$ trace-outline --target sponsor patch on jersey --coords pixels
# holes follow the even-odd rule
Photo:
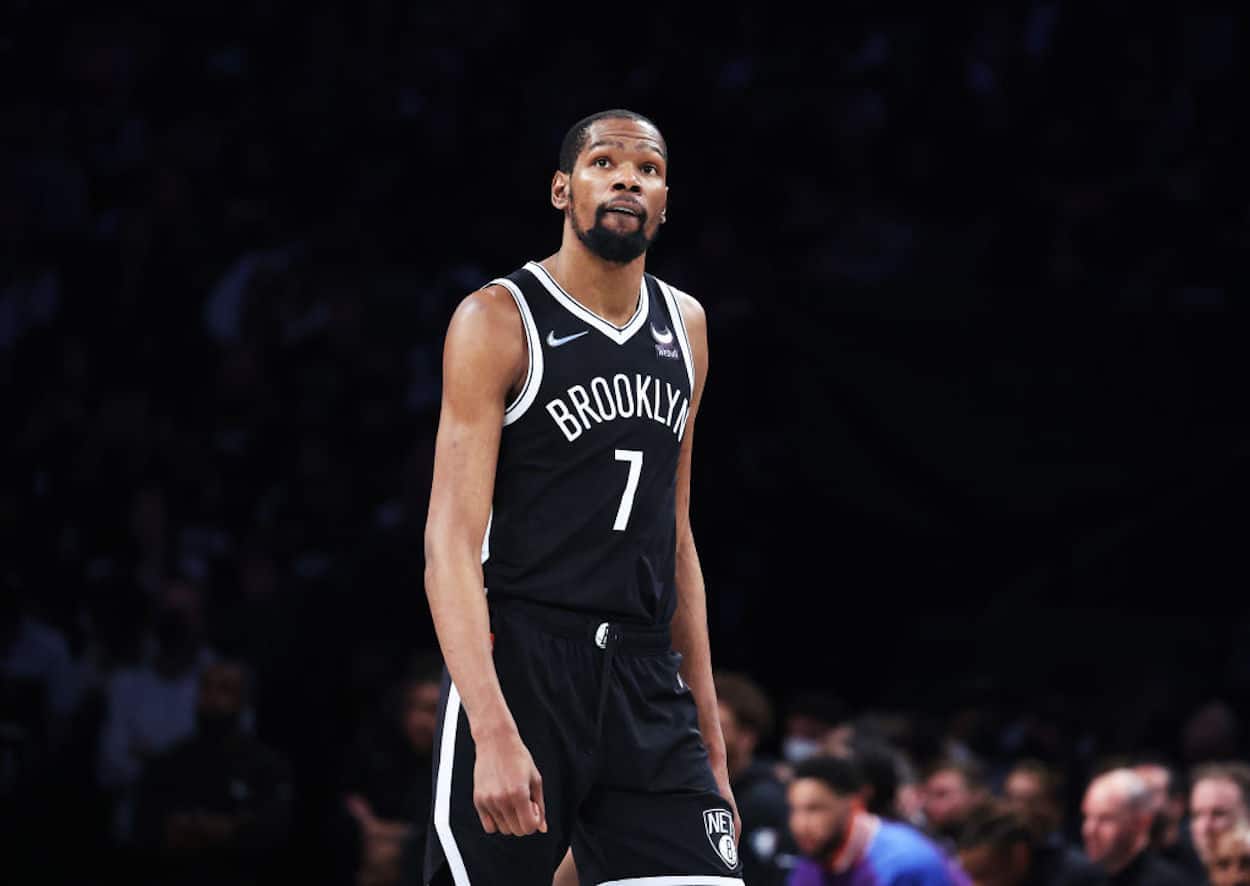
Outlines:
[[[735,839],[732,813],[728,809],[717,808],[703,811],[703,816],[705,824],[705,831],[710,843],[723,863],[731,870],[736,870],[738,863],[738,853]]]
[[[657,329],[653,323],[648,325],[656,344],[656,352],[658,357],[673,359],[680,359],[680,354],[677,347],[674,343],[674,334],[671,328],[665,327],[662,331]]]

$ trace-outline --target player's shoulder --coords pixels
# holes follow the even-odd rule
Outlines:
[[[526,337],[518,308],[507,288],[492,282],[463,296],[452,314],[447,327],[444,348],[444,364],[462,367],[469,377],[502,379],[510,384],[524,369],[526,357]]]
[[[450,325],[453,330],[464,329],[488,333],[494,331],[511,332],[519,326],[519,316],[513,295],[504,285],[492,282],[464,295],[453,312]]]
[[[511,291],[501,283],[492,281],[463,296],[457,309],[474,314],[515,313],[515,302]]]

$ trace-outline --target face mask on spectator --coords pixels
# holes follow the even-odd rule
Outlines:
[[[820,742],[814,739],[797,736],[788,736],[783,740],[782,752],[786,762],[797,763],[819,752],[821,748]]]

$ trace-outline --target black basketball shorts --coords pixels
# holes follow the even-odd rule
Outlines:
[[[495,665],[504,696],[542,778],[548,831],[520,837],[485,833],[473,803],[474,745],[456,687],[444,676],[439,732],[435,739],[434,792],[427,842],[425,883],[443,886],[550,886],[555,869],[571,844],[581,885],[610,886],[742,886],[730,806],[718,792],[698,727],[695,703],[677,670],[682,657],[672,649],[668,629],[624,625],[541,605],[490,598]]]

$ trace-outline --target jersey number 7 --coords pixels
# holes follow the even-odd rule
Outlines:
[[[622,531],[626,528],[637,490],[642,466],[643,452],[639,450],[616,449],[615,454],[616,461],[625,461],[629,463],[629,473],[613,527],[614,530]]]

